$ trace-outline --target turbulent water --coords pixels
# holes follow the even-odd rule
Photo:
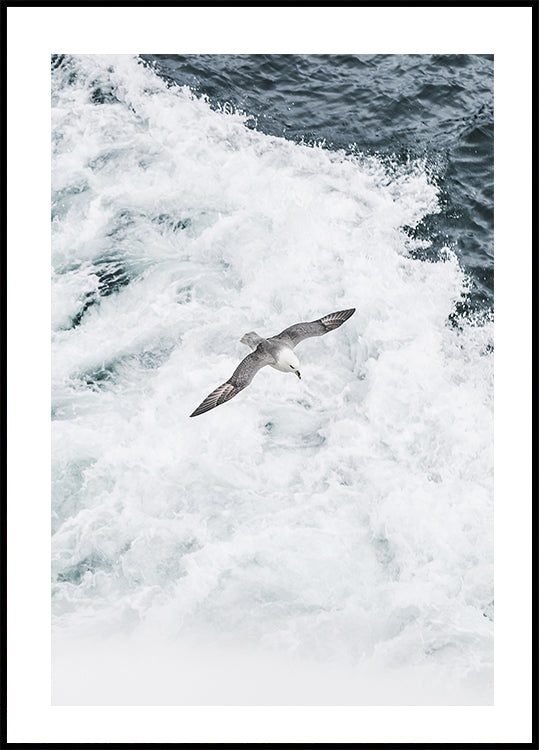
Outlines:
[[[332,109],[293,133],[278,130],[275,85],[267,98],[268,127],[263,127],[259,100],[217,101],[227,93],[198,85],[180,86],[146,60],[125,56],[60,56],[52,62],[52,578],[57,702],[108,702],[248,702],[243,682],[274,670],[265,687],[247,686],[253,702],[332,702],[313,676],[322,675],[337,703],[488,702],[492,699],[493,613],[492,536],[493,514],[493,336],[490,255],[458,241],[468,234],[451,208],[459,199],[446,175],[453,169],[448,142],[406,151],[359,142],[352,127],[347,141],[318,139]],[[187,417],[213,388],[225,381],[248,350],[238,341],[247,330],[269,337],[291,324],[351,306],[357,311],[339,330],[299,345],[302,381],[265,367],[233,401],[193,420]],[[126,649],[122,665],[132,665],[134,652],[151,661],[151,679],[137,693],[128,674],[110,698],[107,691],[119,649]],[[483,249],[493,235],[487,214],[469,205],[462,224],[474,217]],[[224,679],[216,696],[196,679],[197,672],[215,678],[244,669],[234,686]],[[86,691],[77,664],[91,652],[85,668],[100,672]],[[326,71],[329,103],[339,96],[341,82]],[[383,79],[383,61],[372,61],[370,86]],[[383,84],[399,82],[392,61]],[[307,677],[292,690],[289,682],[304,669]],[[447,72],[436,95],[443,106]],[[338,68],[353,77],[353,59]],[[316,59],[304,58],[306,76]]]
[[[322,142],[329,148],[341,148],[350,153],[376,153],[381,159],[401,160],[423,157],[438,188],[439,211],[427,215],[414,227],[402,227],[418,238],[428,239],[430,257],[447,246],[452,247],[469,276],[470,288],[459,306],[459,313],[493,307],[493,207],[494,174],[493,153],[493,55],[487,55],[201,55],[195,56],[159,55],[146,57],[167,80],[186,84],[199,93],[204,93],[215,108],[237,108],[249,114],[245,124],[267,133],[309,143]]]

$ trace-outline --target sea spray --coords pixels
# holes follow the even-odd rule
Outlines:
[[[467,278],[449,247],[433,261],[421,260],[426,241],[413,240],[408,229],[438,209],[438,190],[423,161],[388,164],[379,159],[290,142],[246,127],[247,115],[216,110],[187,88],[169,85],[133,56],[76,56],[57,60],[52,72],[52,201],[53,617],[56,642],[71,636],[160,639],[174,648],[200,638],[350,669],[371,664],[383,680],[387,670],[442,669],[455,680],[476,686],[475,699],[487,702],[491,681],[493,597],[492,566],[493,479],[492,426],[492,322],[488,317],[455,320],[455,309],[467,289]],[[249,329],[270,336],[295,322],[354,305],[357,314],[333,335],[300,344],[301,382],[265,368],[239,397],[195,421],[187,416],[208,392],[227,379],[246,352],[239,339]]]

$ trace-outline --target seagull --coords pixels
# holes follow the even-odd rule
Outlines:
[[[204,413],[228,401],[249,385],[256,374],[262,367],[268,365],[282,372],[295,373],[300,380],[299,361],[293,350],[296,345],[307,338],[322,335],[341,326],[355,312],[355,308],[330,313],[315,321],[298,323],[287,328],[275,336],[265,339],[253,331],[246,334],[239,340],[250,347],[253,351],[243,359],[229,379],[208,395],[189,417],[194,417]]]

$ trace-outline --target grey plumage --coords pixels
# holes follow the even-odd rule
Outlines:
[[[305,339],[311,337],[320,336],[340,326],[355,312],[355,308],[347,310],[339,311],[327,315],[315,321],[295,324],[286,329],[273,338],[290,344],[292,348]]]
[[[256,350],[243,359],[227,382],[218,387],[209,395],[204,400],[190,416],[192,417],[203,413],[231,399],[249,384],[259,369],[273,361],[273,357],[261,348],[257,348]]]
[[[249,346],[254,350],[255,350],[259,343],[261,343],[264,339],[254,332],[250,332],[243,335],[241,339],[240,338],[241,343],[244,343]]]
[[[275,336],[265,339],[254,332],[249,332],[242,337],[241,342],[251,347],[254,351],[243,359],[230,378],[211,393],[204,400],[190,416],[197,416],[210,410],[234,397],[250,383],[257,372],[266,365],[270,365],[282,371],[291,371],[286,369],[281,361],[285,352],[290,352],[298,343],[307,338],[322,335],[340,326],[355,312],[355,308],[332,313],[314,321],[294,324]],[[299,378],[299,370],[294,368]]]

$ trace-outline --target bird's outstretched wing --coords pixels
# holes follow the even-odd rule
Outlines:
[[[243,389],[248,386],[257,372],[264,366],[274,362],[273,356],[265,351],[259,346],[256,350],[245,357],[241,362],[227,382],[221,385],[205,398],[204,400],[190,416],[193,417],[204,413],[229,400],[235,396]]]
[[[310,337],[320,336],[342,325],[355,312],[355,308],[344,310],[331,313],[313,322],[308,322],[298,323],[287,328],[273,338],[285,342],[293,347],[303,340]]]

